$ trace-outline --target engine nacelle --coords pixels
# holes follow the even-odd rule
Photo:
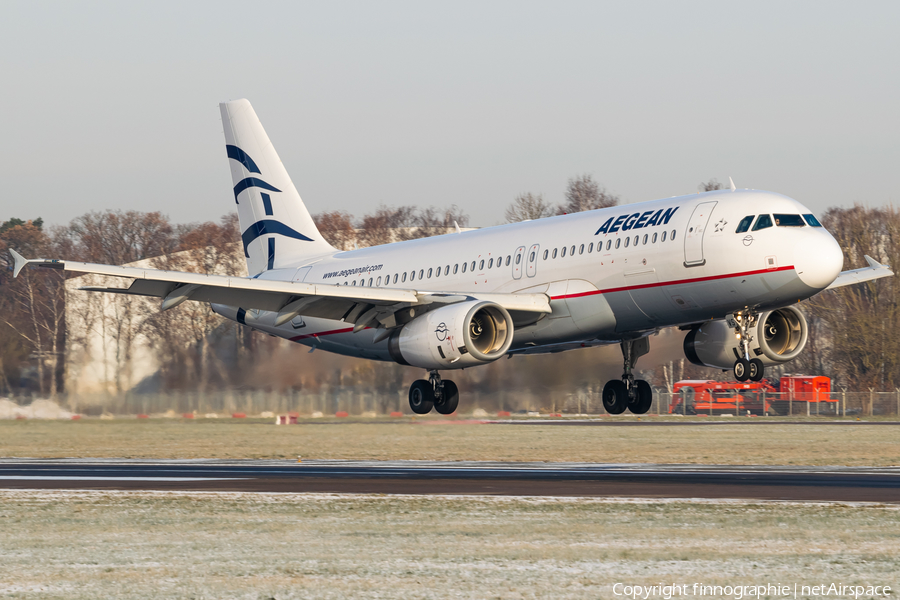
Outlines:
[[[795,307],[786,307],[761,314],[750,345],[750,358],[758,358],[767,366],[786,362],[795,358],[803,351],[807,342],[808,334],[807,322],[803,314]],[[725,369],[732,368],[735,362],[740,356],[740,345],[734,329],[723,320],[716,320],[701,325],[689,331],[684,341],[684,352],[687,359],[695,365]]]
[[[449,305],[426,313],[414,319],[392,334],[388,340],[389,353],[397,363],[429,369],[457,369],[489,363],[503,357],[513,341],[513,322],[508,312],[502,307],[494,303],[485,301],[468,301]]]

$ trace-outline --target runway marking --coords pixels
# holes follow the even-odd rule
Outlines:
[[[135,481],[158,482],[199,481],[224,481],[243,480],[248,478],[193,477],[151,477],[105,476],[101,475],[95,476],[37,476],[15,475],[0,475],[0,480],[26,480],[49,481]]]

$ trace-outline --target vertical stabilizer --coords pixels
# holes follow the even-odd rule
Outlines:
[[[249,274],[254,275],[270,269],[296,266],[299,262],[312,257],[336,251],[320,234],[250,103],[245,98],[220,104],[227,151],[234,187],[234,197],[237,207],[242,235],[242,242]]]

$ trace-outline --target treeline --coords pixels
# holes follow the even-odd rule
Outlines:
[[[140,385],[157,390],[211,390],[233,387],[271,389],[364,386],[387,397],[405,388],[416,370],[398,365],[339,357],[274,339],[221,319],[204,304],[189,302],[167,312],[158,311],[158,301],[124,295],[74,291],[65,273],[47,269],[26,269],[14,280],[9,247],[29,257],[45,256],[115,265],[148,259],[148,267],[237,275],[247,272],[239,244],[240,232],[236,214],[225,215],[217,222],[174,225],[161,213],[107,211],[84,214],[65,226],[48,228],[41,220],[9,219],[0,225],[0,261],[7,267],[0,272],[0,394],[28,390],[47,395],[58,394],[92,353],[103,352],[110,362],[109,385],[113,393],[137,386],[135,365],[143,352],[151,352],[160,372]],[[827,375],[849,390],[893,390],[900,385],[900,343],[894,333],[898,316],[898,297],[893,277],[823,293],[801,306],[810,321],[810,343],[799,359],[771,371],[774,376],[788,372]],[[463,386],[476,386],[484,393],[527,389],[551,392],[599,391],[606,380],[621,375],[621,358],[617,345],[545,356],[517,357],[452,375]],[[445,209],[383,206],[358,219],[344,212],[325,212],[314,216],[322,234],[337,248],[348,249],[444,233],[469,224],[469,218],[455,206]],[[845,269],[865,266],[864,253],[890,265],[898,264],[900,215],[895,209],[855,207],[831,209],[820,219],[845,249]],[[520,193],[508,207],[506,218],[510,222],[615,205],[619,200],[586,176],[569,179],[563,203],[551,206],[540,194]],[[727,378],[731,375],[686,364],[681,349],[682,332],[670,330],[652,339],[652,353],[638,362],[643,377],[662,388],[681,378]],[[128,285],[122,281],[82,276],[78,285]],[[106,347],[91,347],[91,338],[100,335]],[[700,185],[701,190],[722,187],[714,180]]]

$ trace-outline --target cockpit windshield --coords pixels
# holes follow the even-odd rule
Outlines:
[[[755,224],[751,230],[756,231],[763,229],[772,227],[773,225],[771,216],[767,214],[764,214],[759,216]]]
[[[802,216],[811,227],[822,227],[821,223],[817,220],[815,216],[811,214],[806,214]]]
[[[736,233],[743,233],[749,230],[750,226],[752,223],[755,215],[750,215],[743,218],[738,225],[737,230],[736,228]]]
[[[774,214],[774,217],[776,226],[785,227],[804,227],[805,223],[802,217],[796,214]]]

